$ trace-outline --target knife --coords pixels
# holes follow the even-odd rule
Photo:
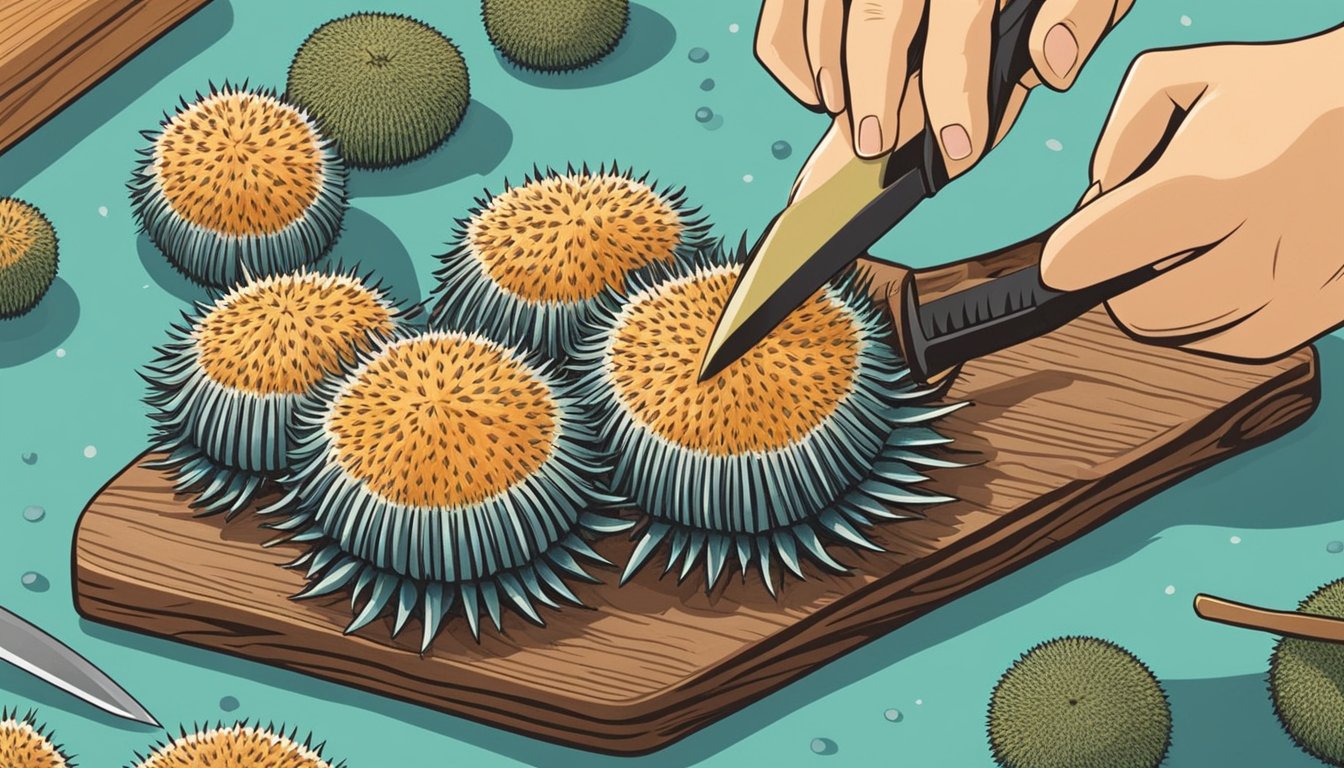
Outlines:
[[[76,652],[53,637],[10,611],[0,607],[0,659],[9,663],[113,715],[156,727],[163,726],[128,693],[104,673]]]
[[[927,124],[921,135],[885,157],[873,159],[854,158],[830,178],[776,216],[752,248],[713,333],[702,362],[700,380],[710,378],[750,350],[806,299],[848,266],[925,199],[934,195],[949,181],[933,126]],[[995,18],[988,93],[989,136],[997,136],[1015,86],[1033,66],[1028,43],[1031,27],[1044,0],[1009,0]],[[910,62],[918,62],[924,43],[910,46]],[[923,29],[915,40],[924,40]]]

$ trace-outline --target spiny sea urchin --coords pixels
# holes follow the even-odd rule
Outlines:
[[[482,15],[488,37],[499,53],[512,63],[526,69],[551,72],[571,71],[592,65],[612,51],[625,33],[629,17],[629,0],[482,0]]]
[[[575,350],[606,291],[625,289],[627,277],[638,268],[685,258],[706,246],[706,227],[697,210],[686,208],[683,189],[657,188],[645,175],[637,178],[613,164],[610,169],[568,168],[565,173],[535,170],[520,186],[511,187],[487,200],[477,200],[477,207],[459,225],[453,249],[442,257],[431,321],[438,328],[474,330],[536,348],[555,358]]]
[[[1278,640],[1270,661],[1269,686],[1275,712],[1283,728],[1299,747],[1314,757],[1331,765],[1344,766],[1344,644],[1289,637]],[[1299,612],[1344,619],[1344,578],[1321,586],[1299,605]]]
[[[20,719],[17,711],[0,710],[0,766],[7,768],[73,768],[74,764],[61,747],[52,742],[52,735],[36,722],[35,713],[31,711]]]
[[[1171,712],[1164,690],[1149,669],[1130,652],[1109,641],[1087,637],[1063,637],[1041,643],[1024,654],[1002,675],[991,696],[988,718],[988,736],[995,761],[1005,768],[1154,768],[1162,762],[1171,744]]]
[[[338,238],[346,204],[346,169],[330,142],[306,113],[277,98],[271,91],[224,85],[188,104],[184,101],[173,116],[166,116],[159,130],[144,133],[151,145],[140,150],[142,157],[129,184],[134,211],[144,231],[175,267],[192,279],[209,286],[228,287],[247,277],[287,273],[321,258]]]
[[[534,623],[543,623],[532,602],[558,606],[548,592],[578,604],[561,576],[591,579],[573,555],[604,563],[582,534],[623,530],[630,524],[586,511],[595,504],[613,501],[596,490],[592,478],[605,469],[589,447],[593,440],[569,386],[541,361],[479,335],[433,332],[403,333],[345,367],[345,375],[326,380],[300,405],[293,432],[293,469],[283,481],[291,491],[262,514],[285,516],[270,527],[299,533],[292,538],[316,543],[294,566],[307,568],[310,585],[299,597],[319,596],[352,585],[352,610],[369,593],[347,631],[354,632],[390,606],[396,607],[395,636],[414,612],[421,616],[425,649],[458,597],[473,634],[478,636],[482,603],[496,628],[501,628],[500,605],[510,603]]]
[[[398,165],[423,156],[439,146],[458,127],[470,103],[468,70],[457,46],[435,28],[408,16],[385,13],[359,13],[327,22],[315,30],[299,48],[289,68],[286,97],[319,119],[325,131],[336,141],[341,154],[349,165],[365,168],[383,168]]]
[[[54,228],[40,210],[28,203],[14,198],[0,198],[0,319],[16,317],[27,313],[39,303],[55,279],[58,259],[58,244]]]
[[[151,387],[146,400],[156,424],[152,448],[167,455],[155,466],[173,471],[177,491],[197,495],[192,504],[207,514],[225,511],[231,516],[253,499],[267,478],[287,468],[289,444],[286,430],[297,402],[319,380],[373,345],[374,339],[391,333],[404,316],[376,285],[370,285],[353,274],[302,272],[256,279],[234,289],[209,306],[198,305],[194,315],[185,315],[186,325],[172,327],[169,343],[157,349],[159,355],[143,376]]]
[[[242,721],[227,727],[222,724],[189,732],[184,728],[180,730],[180,735],[156,746],[148,756],[137,755],[134,768],[341,768],[344,763],[333,763],[322,756],[323,745],[312,745],[311,736],[299,742],[296,728],[289,731],[273,725],[263,727]]]
[[[956,465],[922,455],[917,449],[949,442],[924,425],[959,406],[921,407],[911,404],[932,394],[908,382],[908,371],[888,341],[889,324],[853,273],[811,297],[751,352],[710,380],[697,381],[703,352],[741,266],[741,253],[716,248],[669,267],[651,268],[633,276],[630,296],[603,304],[603,315],[575,361],[586,406],[594,408],[603,447],[613,463],[612,490],[651,516],[622,577],[627,580],[662,542],[670,541],[669,570],[680,560],[682,579],[703,555],[708,587],[713,588],[730,553],[735,551],[744,573],[754,561],[772,593],[771,563],[775,557],[801,579],[800,555],[839,572],[846,570],[826,553],[819,531],[860,547],[879,549],[859,529],[876,520],[914,517],[912,508],[951,499],[910,489],[926,478],[915,467]]]

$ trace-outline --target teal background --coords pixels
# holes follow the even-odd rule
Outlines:
[[[375,7],[411,13],[441,28],[461,46],[470,68],[474,101],[460,132],[437,155],[397,171],[355,174],[348,228],[335,256],[377,270],[407,299],[428,293],[433,259],[473,196],[538,165],[617,159],[687,188],[725,236],[756,232],[777,209],[825,120],[796,106],[759,67],[750,52],[758,2],[646,0],[634,9],[630,38],[597,69],[558,79],[516,74],[493,55],[472,1],[215,0],[0,158],[0,194],[19,195],[46,210],[61,236],[61,277],[36,313],[0,326],[0,603],[40,624],[100,664],[169,725],[241,717],[289,722],[327,742],[329,754],[359,768],[405,765],[988,765],[984,710],[996,677],[1025,649],[1056,634],[1094,634],[1116,641],[1146,660],[1170,692],[1176,728],[1168,766],[1314,765],[1278,730],[1263,683],[1273,637],[1201,622],[1189,607],[1197,590],[1284,608],[1344,572],[1344,554],[1327,553],[1327,542],[1344,538],[1338,495],[1344,412],[1334,384],[1344,373],[1344,342],[1333,336],[1320,341],[1325,402],[1308,424],[1286,437],[1189,479],[1033,565],[938,610],[658,754],[630,760],[593,756],[268,667],[83,622],[70,601],[69,544],[78,512],[101,485],[145,448],[148,425],[136,373],[187,301],[203,295],[171,271],[162,256],[136,233],[124,187],[144,130],[183,97],[226,78],[282,87],[289,56],[312,28],[335,15]],[[1338,0],[1140,0],[1066,94],[1038,91],[1010,136],[976,171],[921,208],[876,250],[882,256],[921,266],[967,256],[1036,232],[1065,213],[1083,191],[1090,150],[1127,63],[1142,49],[1232,39],[1273,39],[1315,32],[1341,20]],[[6,666],[0,670],[0,705],[36,708],[85,766],[120,766],[161,734],[114,720]],[[1306,87],[1338,85],[1338,73],[1301,73]],[[781,161],[770,154],[775,140],[790,141],[794,154]],[[32,524],[22,516],[29,504],[45,507],[46,519]],[[705,126],[693,119],[701,105],[722,117]],[[814,737],[833,741],[831,755],[811,752]],[[42,573],[38,592],[20,583],[27,571]],[[704,64],[687,60],[693,46],[710,51]],[[237,711],[221,711],[224,696],[237,697]],[[897,723],[883,719],[888,707],[904,714]]]

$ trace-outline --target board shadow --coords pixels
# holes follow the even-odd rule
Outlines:
[[[496,52],[496,57],[503,69],[517,80],[533,86],[551,89],[581,89],[611,84],[634,76],[648,69],[663,59],[673,48],[676,38],[676,29],[666,17],[643,5],[631,4],[627,30],[620,42],[606,57],[589,67],[575,71],[554,73],[533,71],[515,65]]]
[[[54,349],[70,336],[78,323],[80,312],[80,303],[74,290],[63,278],[57,277],[39,304],[26,314],[16,318],[0,319],[0,368],[9,368],[28,362]]]
[[[128,105],[146,93],[184,63],[206,50],[225,35],[233,25],[234,13],[229,0],[214,0],[181,22],[42,124],[0,156],[0,194],[11,195]]]
[[[492,173],[503,161],[512,145],[513,133],[507,121],[497,112],[479,101],[472,100],[458,129],[442,146],[425,157],[394,168],[374,170],[351,169],[348,182],[348,193],[351,198],[388,196],[426,191],[458,181],[473,175],[482,176]]]

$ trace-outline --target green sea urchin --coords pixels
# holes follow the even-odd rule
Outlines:
[[[314,542],[310,552],[293,565],[307,568],[311,584],[299,597],[324,595],[352,584],[352,610],[369,594],[348,629],[350,633],[369,623],[390,605],[396,608],[395,636],[413,613],[422,617],[424,649],[430,644],[444,617],[458,599],[473,634],[479,636],[481,607],[501,629],[501,605],[510,603],[532,622],[543,623],[532,602],[558,606],[549,593],[579,603],[561,576],[592,580],[573,555],[605,563],[582,535],[625,529],[630,524],[586,511],[591,505],[612,501],[598,492],[591,479],[605,469],[588,446],[593,440],[568,385],[545,364],[482,336],[458,333],[404,333],[346,366],[344,375],[324,380],[300,406],[293,432],[293,469],[283,481],[291,490],[262,514],[284,516],[270,527],[297,532],[293,539]]]
[[[31,711],[21,719],[16,711],[0,710],[0,766],[7,768],[73,768],[73,762],[53,740],[51,734],[35,721],[36,713]]]
[[[488,200],[477,200],[477,207],[459,225],[453,249],[441,258],[431,324],[442,329],[480,330],[488,335],[537,348],[555,359],[573,353],[605,292],[624,290],[627,277],[638,268],[685,258],[706,245],[706,228],[696,209],[686,208],[683,189],[658,188],[644,177],[613,167],[569,169],[564,173],[534,171],[521,186],[509,187]]]
[[[251,90],[225,85],[166,116],[159,131],[145,134],[151,145],[141,150],[142,157],[129,184],[134,211],[144,231],[175,267],[189,278],[208,286],[229,287],[247,277],[287,273],[322,258],[338,237],[346,205],[345,166],[309,115],[264,90]]]
[[[1039,644],[1022,656],[1007,670],[996,685],[989,705],[988,730],[990,745],[996,762],[1005,768],[1153,768],[1161,763],[1170,747],[1171,715],[1166,695],[1149,669],[1128,651],[1108,641],[1087,637],[1062,637]]]
[[[16,317],[27,313],[39,303],[55,279],[58,259],[58,241],[53,227],[40,210],[28,203],[14,198],[0,198],[0,319]]]
[[[177,491],[196,494],[193,504],[207,514],[226,511],[230,517],[252,500],[267,478],[287,468],[287,427],[298,399],[310,391],[316,382],[353,359],[359,349],[372,347],[374,339],[391,333],[403,315],[379,290],[351,274],[300,273],[256,279],[232,290],[210,306],[198,306],[195,315],[186,317],[186,325],[172,327],[171,338],[144,375],[151,388],[146,400],[156,424],[151,448],[166,455],[156,466],[174,472]]]
[[[1299,747],[1314,757],[1331,765],[1344,766],[1344,644],[1289,637],[1278,640],[1270,661],[1269,686],[1275,712],[1283,728]],[[1299,612],[1344,619],[1344,578],[1321,586],[1299,605]]]
[[[629,17],[629,0],[482,0],[482,15],[488,37],[500,54],[514,64],[527,69],[550,72],[570,71],[592,65],[612,51],[625,33]]]
[[[312,32],[296,53],[288,71],[287,97],[320,120],[324,130],[334,139],[347,164],[363,168],[382,168],[399,165],[427,154],[448,138],[462,121],[470,100],[468,70],[457,46],[435,28],[409,17],[385,13],[359,13],[327,22]]]
[[[243,721],[227,727],[222,724],[188,733],[185,728],[180,730],[180,735],[156,746],[148,756],[137,756],[134,768],[341,768],[344,763],[332,763],[322,755],[323,745],[313,745],[311,736],[299,742],[296,728],[287,733],[283,727],[254,725]]]
[[[908,382],[908,372],[888,341],[889,327],[879,308],[852,274],[814,295],[752,351],[712,379],[697,381],[703,350],[741,267],[741,255],[717,248],[671,266],[650,268],[632,277],[631,295],[607,302],[591,336],[575,359],[586,404],[594,409],[603,448],[613,461],[612,489],[651,517],[622,576],[627,580],[663,541],[670,542],[669,570],[680,561],[682,579],[702,556],[709,588],[715,584],[730,553],[735,552],[744,574],[754,561],[772,593],[771,562],[776,558],[801,579],[801,555],[840,573],[846,570],[826,553],[818,532],[872,550],[880,549],[859,530],[875,520],[915,517],[914,507],[951,500],[910,488],[926,478],[916,467],[956,465],[922,455],[918,448],[950,442],[923,425],[959,406],[921,407],[911,404],[932,394]]]

